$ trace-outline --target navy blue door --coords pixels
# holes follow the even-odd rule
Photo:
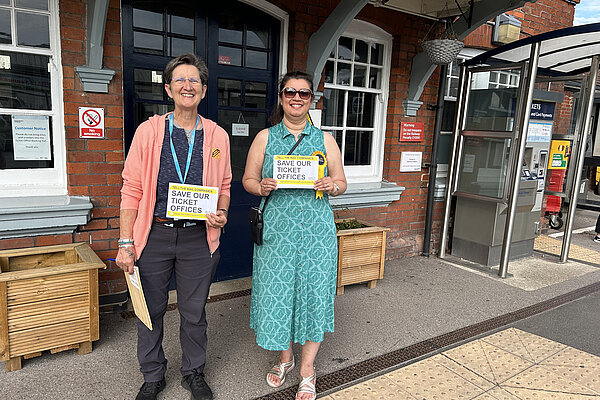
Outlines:
[[[210,5],[180,1],[122,0],[124,109],[125,147],[127,152],[137,126],[151,115],[169,112],[173,107],[163,88],[162,71],[170,59],[182,53],[190,52],[199,55],[206,61],[209,71],[207,95],[200,105],[199,112],[222,126],[230,135],[233,176],[229,220],[221,238],[221,261],[214,280],[224,280],[249,276],[252,271],[252,249],[247,218],[249,206],[258,204],[259,198],[246,194],[241,183],[248,149],[257,132],[268,126],[268,115],[276,101],[279,54],[279,21],[260,11],[237,1],[221,0]],[[232,124],[239,124],[240,128],[232,135]]]

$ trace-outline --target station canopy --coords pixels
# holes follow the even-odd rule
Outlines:
[[[555,76],[571,76],[589,72],[593,56],[600,55],[600,23],[584,25],[576,26],[544,33],[519,40],[488,51],[464,62],[465,66],[486,65],[502,67],[517,63],[525,62],[530,58],[532,45],[539,42],[540,48],[538,75]]]

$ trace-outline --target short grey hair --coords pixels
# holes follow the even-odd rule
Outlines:
[[[173,77],[172,75],[175,68],[180,65],[192,65],[196,67],[203,85],[207,85],[208,77],[208,69],[204,61],[198,56],[194,54],[189,53],[187,54],[183,54],[171,60],[166,66],[163,73],[163,83],[170,83]]]

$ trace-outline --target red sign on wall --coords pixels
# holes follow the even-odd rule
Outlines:
[[[418,142],[423,140],[424,124],[423,122],[401,122],[400,133],[400,141]]]

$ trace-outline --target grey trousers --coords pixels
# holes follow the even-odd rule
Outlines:
[[[205,306],[211,282],[220,258],[218,249],[211,257],[206,238],[206,231],[204,225],[181,228],[171,228],[154,223],[151,229],[147,243],[137,263],[152,324],[153,330],[149,330],[141,321],[137,321],[138,340],[137,353],[140,369],[146,382],[160,381],[165,375],[167,363],[162,346],[163,334],[163,319],[168,303],[168,293],[171,276],[174,270],[177,286],[177,299],[180,318],[180,340],[182,351],[181,372],[184,377],[194,371],[202,372],[206,361],[207,325]]]

